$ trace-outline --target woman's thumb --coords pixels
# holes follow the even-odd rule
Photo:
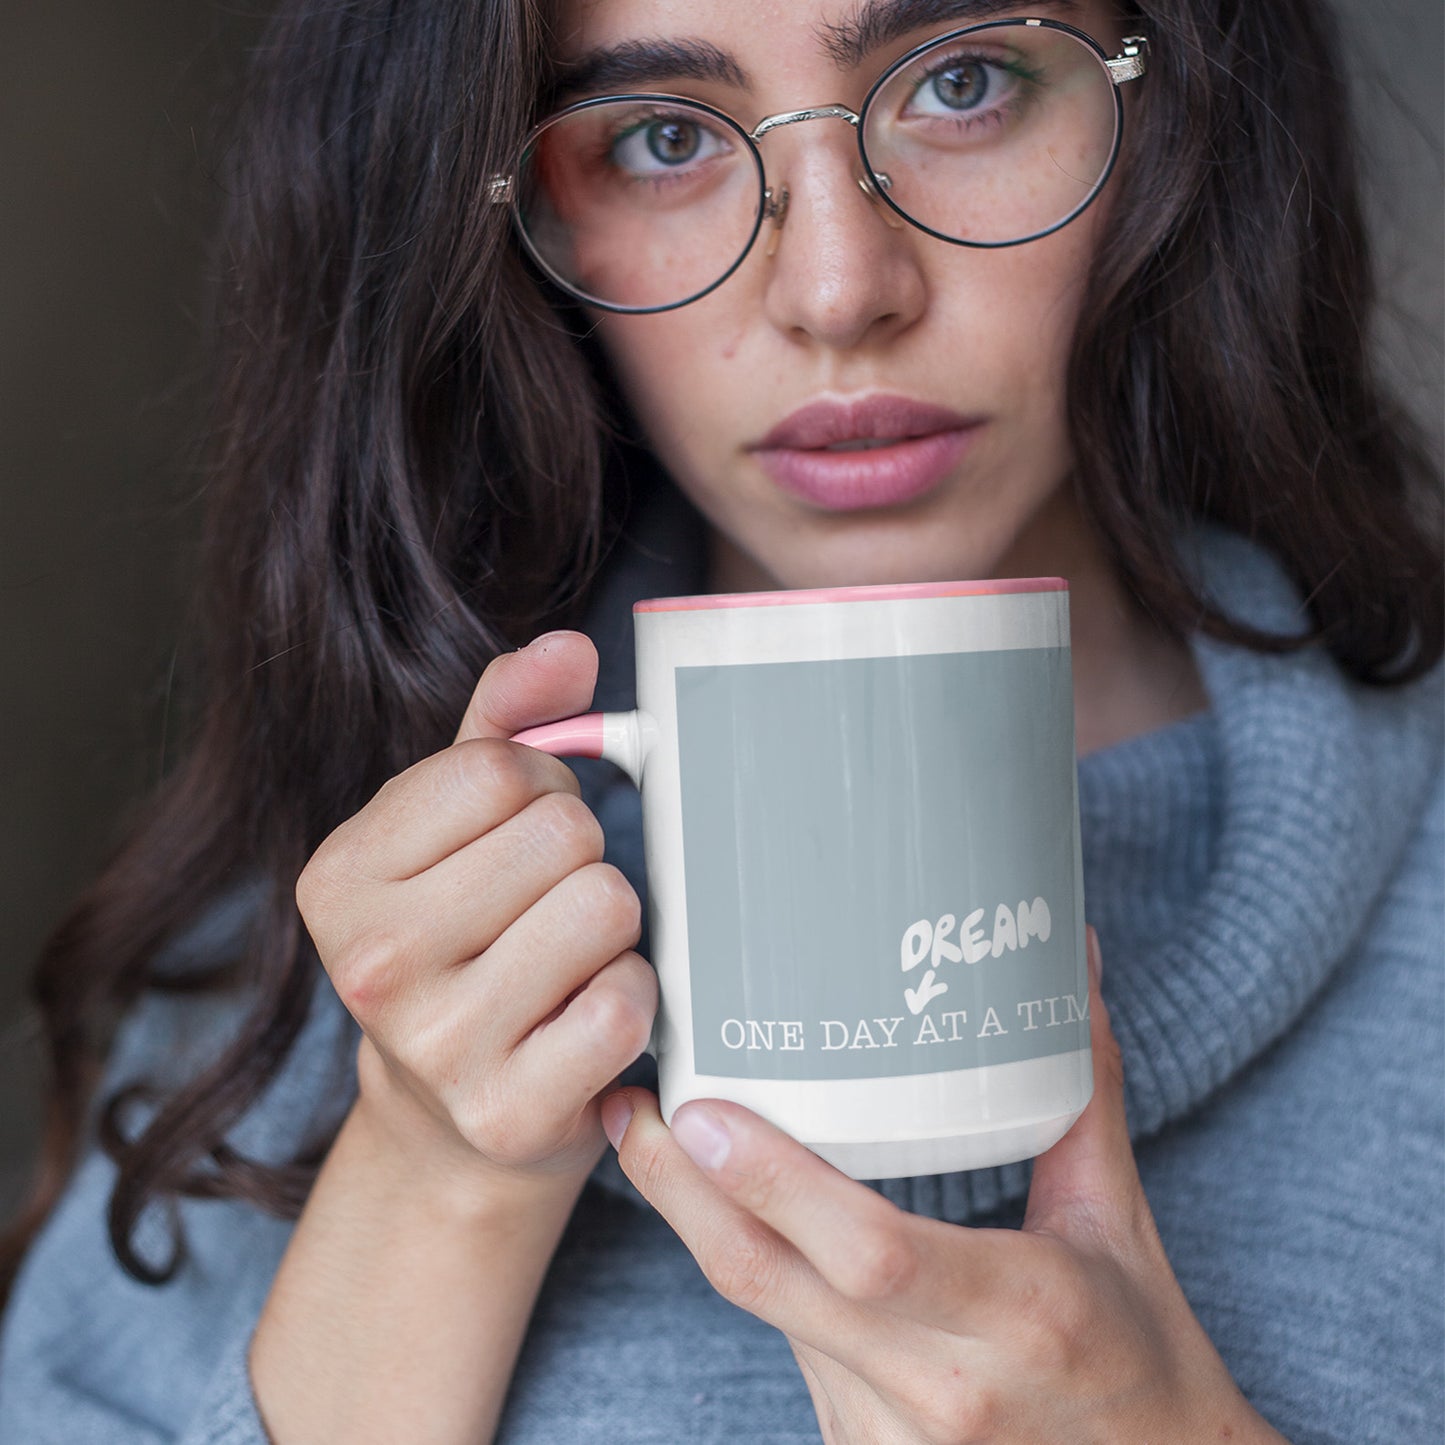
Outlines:
[[[454,741],[481,738],[508,737],[527,728],[588,711],[597,678],[598,659],[595,646],[585,634],[574,631],[548,632],[517,651],[500,654],[487,666],[477,684]]]
[[[1067,1234],[1071,1223],[1103,1227],[1131,1213],[1142,1192],[1125,1115],[1122,1056],[1099,990],[1102,962],[1096,930],[1086,927],[1089,952],[1089,1013],[1093,1067],[1093,1094],[1082,1115],[1062,1139],[1035,1160],[1024,1228],[1048,1228],[1057,1234]]]

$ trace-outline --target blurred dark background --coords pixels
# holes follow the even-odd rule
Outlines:
[[[12,1206],[33,1146],[39,1106],[32,1022],[25,1001],[27,979],[41,940],[114,842],[127,809],[155,783],[176,745],[174,709],[167,706],[174,650],[184,622],[197,514],[191,450],[201,401],[196,376],[206,233],[217,201],[210,113],[227,95],[265,7],[223,8],[218,0],[36,0],[3,6],[5,39],[0,48],[0,606],[0,1077],[0,1211]],[[1442,135],[1445,11],[1439,0],[1340,0],[1351,41],[1352,71],[1370,156],[1371,193],[1390,308],[1380,338],[1388,373],[1439,443],[1442,429],[1442,329],[1445,319]]]

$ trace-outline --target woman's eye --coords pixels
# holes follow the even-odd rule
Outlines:
[[[680,117],[658,117],[636,125],[617,138],[610,149],[614,163],[634,175],[658,175],[706,160],[726,149],[721,140],[697,121]]]
[[[908,107],[911,112],[928,116],[964,118],[994,111],[1011,99],[1018,86],[1018,77],[1003,66],[975,58],[955,57],[937,66],[920,80],[913,92]]]

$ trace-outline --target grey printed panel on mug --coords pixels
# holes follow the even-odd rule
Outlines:
[[[968,1068],[1070,1051],[1088,1046],[1087,1001],[1077,954],[1083,902],[1076,894],[1076,791],[1070,651],[1044,648],[916,656],[676,668],[675,672],[694,1045],[697,1071],[721,1076],[790,1079],[865,1078]]]

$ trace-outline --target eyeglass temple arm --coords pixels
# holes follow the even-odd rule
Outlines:
[[[1119,85],[1143,75],[1147,68],[1149,41],[1144,35],[1123,37],[1121,54],[1104,62],[1115,85]]]

